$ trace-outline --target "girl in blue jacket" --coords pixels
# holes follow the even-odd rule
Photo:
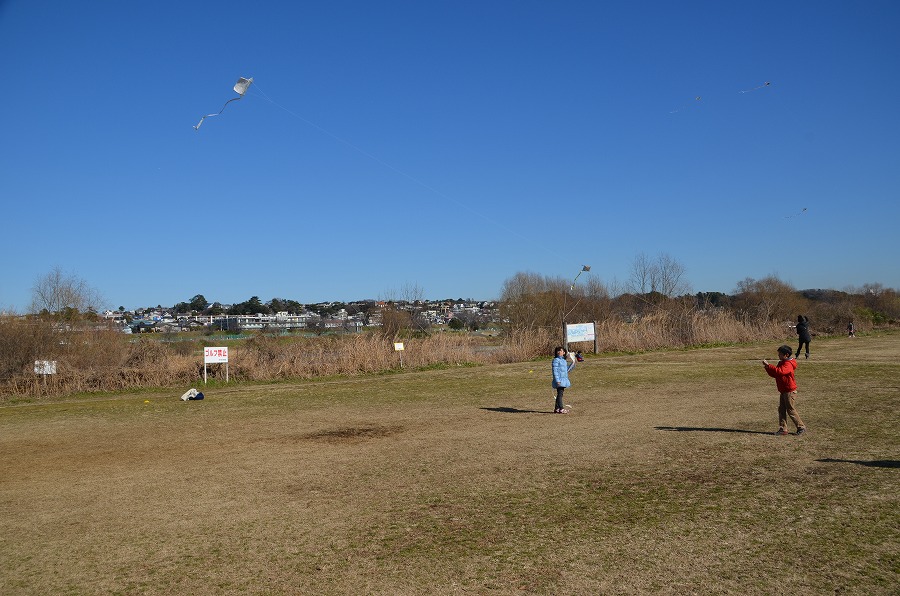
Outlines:
[[[575,366],[574,358],[570,364],[566,361],[567,351],[562,347],[555,348],[555,356],[552,362],[552,375],[553,373],[552,387],[556,389],[556,399],[554,413],[566,414],[570,412],[564,408],[563,396],[565,388],[571,385],[568,374]]]

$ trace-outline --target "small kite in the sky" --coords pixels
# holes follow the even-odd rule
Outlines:
[[[801,215],[808,211],[806,207],[805,206],[802,210],[792,215],[786,216],[784,217],[787,218],[793,218]]]
[[[197,125],[193,127],[198,131],[205,118],[220,115],[227,105],[233,101],[240,100],[244,95],[252,83],[254,78],[246,78],[240,77],[233,88],[236,93],[238,93],[238,97],[233,98],[229,100],[224,104],[222,109],[218,113],[208,114],[202,117]]]
[[[680,111],[686,108],[691,105],[692,105],[693,102],[684,105],[671,111],[670,113],[675,113]],[[701,96],[698,96],[694,98],[694,102],[698,102],[702,100]]]
[[[580,277],[581,273],[585,272],[589,272],[591,268],[589,265],[583,265],[583,266],[582,270],[580,270],[574,279],[572,284],[570,288],[570,290],[574,290],[578,277]]]
[[[756,87],[749,89],[745,90],[741,90],[740,93],[746,93],[750,92],[767,87],[771,85],[771,82],[767,81],[765,83]]]

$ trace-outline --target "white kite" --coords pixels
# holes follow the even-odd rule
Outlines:
[[[220,115],[224,110],[227,105],[233,101],[240,100],[244,95],[253,82],[253,78],[246,78],[240,77],[233,88],[236,93],[238,93],[238,97],[233,98],[229,100],[224,104],[222,109],[218,113],[208,114],[202,117],[197,125],[193,127],[198,131],[205,118]]]

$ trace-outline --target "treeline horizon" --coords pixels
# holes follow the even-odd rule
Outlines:
[[[758,280],[749,277],[737,283],[732,292],[708,291],[693,292],[688,282],[684,280],[685,269],[679,262],[663,253],[652,259],[640,253],[633,261],[630,278],[625,282],[606,283],[594,276],[586,276],[580,284],[559,278],[527,272],[519,272],[503,282],[500,297],[495,299],[452,298],[426,299],[424,290],[416,284],[402,286],[400,291],[390,290],[382,297],[347,301],[339,300],[306,303],[289,298],[274,297],[265,302],[255,295],[244,301],[230,304],[208,300],[201,292],[186,300],[170,305],[144,306],[131,309],[119,306],[117,311],[135,313],[150,310],[170,310],[176,314],[194,313],[204,315],[233,314],[274,314],[280,311],[298,315],[305,310],[326,316],[343,308],[349,311],[364,312],[380,303],[395,304],[414,304],[509,303],[522,293],[547,293],[570,296],[574,300],[604,301],[616,304],[619,310],[634,302],[640,306],[634,310],[641,312],[646,304],[658,305],[670,301],[692,302],[700,308],[741,306],[748,295],[772,293],[784,294],[794,292],[809,302],[835,302],[857,300],[862,296],[867,302],[890,303],[900,292],[896,289],[886,287],[879,283],[867,283],[860,287],[846,286],[841,290],[831,288],[797,289],[774,274]],[[58,267],[35,282],[30,306],[26,314],[55,316],[69,320],[113,309],[100,303],[108,303],[95,288],[76,275],[63,273]],[[0,311],[0,315],[17,313]]]
[[[356,307],[365,310],[381,303],[392,304],[500,304],[502,299],[450,298],[395,298],[381,299],[369,298],[347,301],[337,300],[314,302],[304,302],[283,298],[273,298],[265,302],[255,295],[247,300],[237,303],[209,302],[203,294],[197,294],[190,299],[168,306],[160,304],[129,309],[119,305],[118,311],[137,313],[155,310],[170,310],[176,314],[195,313],[199,315],[238,314],[274,314],[281,311],[296,315],[305,310],[314,312],[325,311],[335,311],[341,308]],[[857,288],[852,287],[839,290],[827,288],[791,289],[810,301],[829,301],[854,296],[879,296],[886,292],[900,295],[900,290],[885,287],[876,282]],[[682,300],[694,299],[699,304],[705,304],[715,307],[726,307],[748,291],[745,286],[730,293],[714,291],[704,291],[671,297]],[[619,302],[655,300],[660,298],[671,299],[658,292],[639,293],[623,290],[610,299]],[[746,279],[742,284],[752,285],[757,281],[750,279],[748,283]]]
[[[421,307],[406,310],[394,302],[381,311],[381,326],[367,327],[362,333],[284,336],[278,329],[261,329],[232,344],[231,380],[258,382],[378,373],[399,368],[392,342],[405,341],[404,363],[408,368],[514,363],[549,357],[553,346],[562,344],[566,323],[596,322],[599,351],[637,353],[653,350],[763,341],[791,342],[797,337],[790,325],[799,314],[809,318],[813,336],[842,335],[852,319],[859,335],[897,325],[900,318],[900,292],[872,283],[856,294],[835,290],[798,290],[774,276],[741,281],[738,294],[704,292],[667,295],[660,285],[648,292],[612,294],[606,286],[592,279],[577,285],[568,280],[520,272],[504,283],[498,319],[490,323],[499,332],[488,337],[469,332],[475,325],[456,330],[441,326],[440,331],[423,320]],[[80,314],[86,304],[64,283],[47,294],[46,315],[0,316],[0,396],[36,397],[98,391],[116,391],[136,388],[191,386],[203,378],[202,347],[224,339],[197,333],[177,342],[127,335]],[[37,360],[57,362],[57,375],[39,375],[34,371]],[[589,351],[594,345],[570,346]]]

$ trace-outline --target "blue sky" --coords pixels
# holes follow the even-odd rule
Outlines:
[[[5,80],[0,157],[3,221],[0,309],[26,310],[35,281],[56,267],[81,278],[102,293],[111,308],[174,304],[198,294],[223,303],[278,297],[308,302],[398,297],[404,287],[418,286],[426,297],[498,298],[504,281],[521,270],[571,279],[585,263],[604,283],[625,282],[636,255],[668,254],[683,265],[693,291],[732,291],[740,280],[774,274],[798,288],[844,288],[871,283],[900,288],[897,229],[900,218],[900,3],[892,1],[726,2],[347,1],[343,2],[85,2],[0,0],[0,63]],[[220,110],[240,75],[256,81],[244,97],[194,131],[200,116]]]

